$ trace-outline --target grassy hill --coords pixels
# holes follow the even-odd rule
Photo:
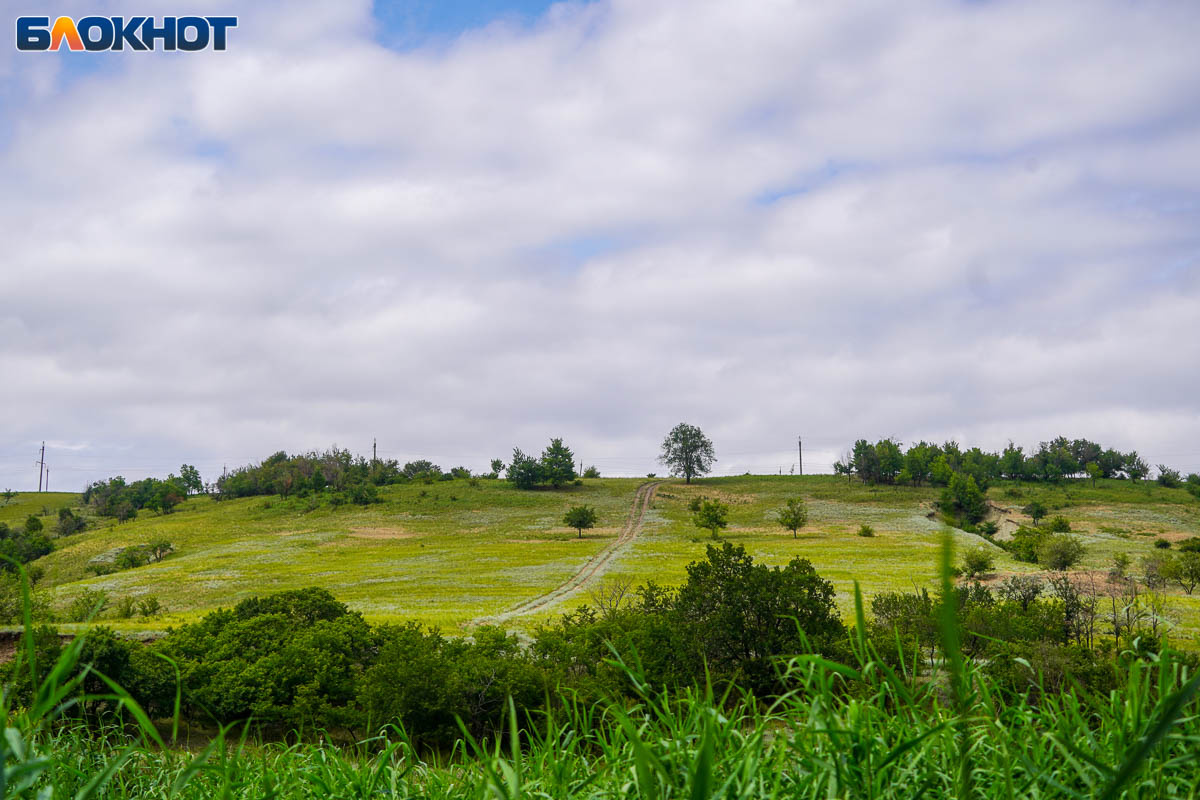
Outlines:
[[[84,588],[104,590],[111,597],[155,595],[169,613],[149,620],[114,621],[122,628],[161,628],[251,595],[311,585],[323,586],[374,621],[414,619],[452,629],[485,615],[501,612],[559,585],[617,539],[641,479],[598,479],[561,491],[519,491],[500,481],[453,481],[385,487],[377,505],[333,508],[304,499],[254,498],[222,502],[194,497],[165,517],[146,511],[129,524],[97,519],[89,531],[57,541],[58,550],[40,561],[46,571],[42,583],[60,611]],[[931,508],[939,490],[929,488],[870,487],[830,476],[743,476],[661,484],[639,536],[619,553],[603,580],[679,582],[688,563],[702,557],[710,536],[692,525],[687,501],[702,494],[730,504],[730,525],[723,536],[769,564],[803,556],[836,585],[842,605],[848,611],[854,580],[867,594],[931,583],[943,525]],[[1136,566],[1158,538],[1176,540],[1200,534],[1200,504],[1183,490],[1103,480],[1096,489],[1086,482],[1067,482],[1058,487],[994,485],[988,495],[1001,526],[1027,522],[1018,509],[1035,498],[1067,519],[1089,548],[1082,569],[1106,571],[1115,552],[1128,552]],[[176,551],[162,562],[98,577],[88,572],[89,561],[160,536],[169,539]],[[78,496],[23,494],[0,510],[0,520],[19,523],[29,514],[78,503]],[[1200,632],[1200,601],[1174,589],[1165,590],[1178,634],[1190,639]],[[794,495],[807,499],[811,520],[795,539],[774,521],[774,511]],[[581,540],[560,522],[567,507],[580,502],[597,507],[601,522]],[[998,574],[1036,571],[996,548]],[[588,598],[586,590],[539,614],[551,617]],[[959,546],[989,545],[979,536],[954,531]],[[860,524],[871,524],[877,535],[869,539],[856,535]],[[536,615],[512,620],[516,627],[536,623]]]

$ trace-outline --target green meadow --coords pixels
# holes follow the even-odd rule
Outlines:
[[[159,630],[253,595],[320,585],[374,622],[414,619],[450,632],[554,589],[617,539],[642,479],[593,479],[563,490],[519,491],[501,480],[451,481],[383,487],[378,504],[334,508],[301,498],[260,497],[218,502],[207,497],[192,497],[167,516],[144,511],[130,523],[94,518],[87,532],[55,539],[56,551],[37,562],[45,570],[40,586],[59,615],[83,589],[103,590],[112,604],[124,596],[156,596],[167,612],[152,619],[104,620],[123,629]],[[661,482],[639,535],[619,553],[606,573],[581,591],[534,615],[510,620],[510,627],[525,628],[588,600],[590,588],[606,581],[681,583],[687,564],[703,557],[710,535],[692,524],[688,501],[704,495],[729,505],[729,526],[721,535],[766,563],[780,564],[798,556],[810,559],[820,574],[834,582],[843,610],[848,613],[855,581],[866,595],[933,584],[944,524],[933,511],[939,489],[867,485],[835,476],[743,476]],[[1173,541],[1200,535],[1200,503],[1183,490],[1114,480],[1066,482],[1058,486],[999,484],[988,491],[994,517],[1003,527],[1028,522],[1019,509],[1035,499],[1066,518],[1088,549],[1080,569],[1103,574],[1117,551],[1130,554],[1133,573],[1158,538]],[[161,562],[96,577],[88,563],[128,546],[144,543],[166,537],[176,550]],[[45,524],[52,529],[58,507],[79,505],[76,495],[23,493],[0,509],[0,521],[19,524],[30,514],[46,513]],[[1194,643],[1200,628],[1200,601],[1175,587],[1164,590],[1176,639]],[[978,536],[954,530],[957,547],[993,547],[997,558],[993,582],[1010,573],[1036,571]],[[810,520],[795,538],[775,522],[775,512],[792,496],[806,499]],[[561,522],[566,509],[582,502],[597,508],[600,522],[581,539]],[[857,534],[864,523],[876,532],[870,539]]]

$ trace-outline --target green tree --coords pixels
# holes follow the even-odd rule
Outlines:
[[[512,459],[507,469],[506,478],[515,487],[519,489],[532,489],[542,482],[542,468],[538,460],[525,454],[518,448],[514,448]]]
[[[805,501],[799,498],[788,499],[785,506],[777,511],[778,522],[783,528],[793,531],[793,538],[798,538],[798,530],[806,525],[808,520],[808,511]]]
[[[1076,537],[1066,534],[1046,535],[1036,547],[1037,563],[1044,568],[1057,571],[1066,571],[1079,562],[1087,551],[1084,546]]]
[[[719,530],[726,528],[728,524],[727,517],[728,507],[719,501],[704,499],[693,515],[693,522],[697,527],[709,530],[713,539],[719,538]]]
[[[25,524],[25,533],[30,534],[37,533],[43,530],[44,526],[41,520],[35,515],[30,514],[28,517]]]
[[[709,473],[716,459],[712,442],[703,433],[698,427],[681,422],[671,430],[663,441],[659,461],[667,466],[673,474],[682,475],[689,484],[692,478]]]
[[[1150,470],[1149,465],[1140,457],[1136,451],[1132,451],[1124,456],[1124,461],[1123,468],[1125,472],[1132,481],[1136,482],[1146,477]]]
[[[161,561],[174,550],[172,543],[164,537],[158,537],[151,540],[146,546],[150,556],[155,562]]]
[[[541,469],[541,480],[548,483],[554,488],[560,488],[576,479],[574,456],[570,448],[564,445],[562,438],[554,438],[543,452],[540,459]]]
[[[1171,468],[1163,464],[1157,464],[1158,475],[1156,479],[1159,485],[1169,488],[1176,488],[1180,486],[1181,482],[1181,475],[1179,471]]]
[[[987,511],[986,501],[973,476],[956,473],[951,477],[949,484],[942,494],[940,504],[943,510],[954,514],[958,517],[973,524],[983,519]]]
[[[1162,565],[1161,574],[1163,578],[1177,583],[1188,595],[1192,594],[1195,588],[1200,582],[1200,552],[1190,551],[1180,553],[1177,557],[1171,558]]]
[[[980,545],[965,552],[962,565],[962,571],[968,577],[974,577],[988,573],[993,569],[995,562],[995,555],[991,548],[985,545]]]
[[[18,492],[12,490],[7,488],[3,491],[2,495],[6,504],[10,502],[14,498],[18,495]]]
[[[1099,464],[1094,461],[1090,461],[1085,466],[1085,470],[1092,483],[1092,486],[1095,487],[1098,479],[1103,476],[1103,471]]]
[[[184,464],[181,466],[179,479],[187,494],[197,494],[202,493],[204,489],[204,485],[199,472],[193,465]]]
[[[1046,508],[1041,502],[1034,500],[1023,508],[1021,511],[1031,517],[1035,526],[1037,526],[1040,520],[1045,517],[1048,512]]]
[[[708,545],[705,560],[687,566],[688,577],[675,599],[674,612],[684,627],[693,651],[717,674],[742,675],[751,690],[771,689],[778,681],[773,659],[781,654],[803,652],[808,646],[827,654],[846,634],[835,606],[833,586],[817,574],[808,560],[796,558],[780,569],[755,563],[742,547],[725,543],[719,548]]]
[[[580,505],[578,506],[572,506],[566,513],[563,519],[564,524],[577,530],[581,539],[583,529],[590,529],[594,527],[598,519],[598,516],[594,508],[586,505]]]

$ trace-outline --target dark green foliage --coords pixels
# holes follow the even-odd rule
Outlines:
[[[874,528],[870,525],[865,523],[859,526],[857,533],[858,536],[868,538],[875,537],[876,534]]]
[[[68,536],[85,530],[87,526],[87,522],[81,515],[77,515],[69,508],[64,507],[59,510],[56,531],[59,536]]]
[[[1040,520],[1045,517],[1048,512],[1046,508],[1040,501],[1034,500],[1022,509],[1022,512],[1031,517],[1035,526],[1037,526]]]
[[[659,461],[668,467],[672,474],[684,476],[686,483],[690,483],[691,479],[709,473],[716,459],[713,444],[698,427],[685,423],[680,423],[671,430],[663,441]]]
[[[135,518],[138,511],[145,508],[167,515],[186,498],[188,490],[181,479],[172,475],[166,480],[149,478],[127,485],[122,477],[118,476],[105,481],[98,481],[89,485],[82,495],[85,504],[91,505],[100,516],[114,517],[123,522]]]
[[[428,741],[449,745],[461,736],[457,722],[459,718],[476,737],[498,729],[510,697],[517,710],[540,708],[548,688],[544,676],[522,649],[518,639],[493,626],[476,629],[471,641],[443,638],[440,634],[411,625],[381,628],[376,635],[380,642],[377,657],[361,678],[360,701],[372,730],[383,724],[396,724]]]
[[[725,542],[719,549],[711,544],[706,549],[706,560],[688,565],[687,580],[674,599],[673,612],[685,628],[685,638],[693,652],[699,653],[710,668],[724,675],[741,675],[747,687],[761,691],[777,685],[772,657],[804,651],[803,637],[819,652],[832,652],[841,642],[845,632],[834,604],[833,585],[819,576],[807,559],[795,558],[782,568],[755,564],[742,547]]]
[[[1190,537],[1179,542],[1177,549],[1182,552],[1200,552],[1200,537]]]
[[[562,438],[554,438],[543,451],[540,462],[541,468],[541,480],[556,489],[560,488],[576,479],[574,455],[570,449],[564,445]]]
[[[379,502],[378,491],[375,484],[365,481],[356,481],[348,486],[346,493],[350,502],[364,506]]]
[[[283,498],[306,492],[350,492],[354,485],[368,484],[374,487],[415,480],[433,481],[442,478],[441,468],[425,459],[409,462],[402,468],[396,460],[369,459],[335,447],[323,452],[312,452],[290,456],[284,451],[277,452],[259,464],[238,468],[219,478],[215,486],[218,499],[278,494]]]
[[[1158,484],[1167,488],[1177,488],[1182,484],[1181,475],[1179,471],[1162,464],[1157,465],[1158,474],[1156,479]]]
[[[24,565],[52,552],[53,544],[42,528],[40,520],[31,516],[22,530],[13,530],[5,523],[0,522],[0,558],[0,571],[16,571],[12,560]],[[31,526],[30,521],[38,523]]]
[[[597,479],[601,477],[600,471],[594,465],[586,468],[581,476],[584,478],[593,479]]]
[[[199,472],[193,465],[183,464],[180,469],[180,474],[179,479],[185,490],[189,494],[198,494],[204,492],[204,484]]]
[[[525,454],[518,448],[514,448],[512,459],[507,469],[507,480],[519,489],[532,489],[542,482],[541,464],[534,458]]]
[[[904,452],[894,440],[885,439],[872,444],[864,438],[856,441],[850,454],[834,464],[835,474],[856,475],[868,484],[896,482],[920,486],[926,483],[936,486],[948,486],[955,474],[972,477],[982,492],[996,479],[1023,480],[1056,484],[1067,478],[1088,477],[1094,486],[1099,479],[1126,478],[1137,481],[1149,474],[1149,468],[1136,452],[1121,453],[1084,439],[1071,440],[1061,436],[1047,442],[1041,442],[1036,450],[1027,455],[1022,448],[1010,442],[1001,453],[987,452],[977,447],[964,450],[954,440],[938,445],[922,441],[912,445]],[[1178,485],[1179,473],[1159,464],[1160,480],[1165,473],[1168,486]],[[1200,475],[1194,493],[1200,498]]]
[[[987,511],[987,503],[974,477],[956,472],[951,478],[948,486],[942,493],[939,504],[942,511],[952,515],[959,521],[974,524],[983,519]]]
[[[1200,474],[1194,473],[1190,473],[1185,481],[1184,486],[1188,492],[1198,499],[1200,499]]]
[[[508,467],[506,477],[517,489],[531,489],[547,484],[553,488],[558,489],[577,480],[574,464],[574,455],[561,439],[555,438],[544,450],[539,460],[525,454],[518,448],[514,448],[512,461]]]
[[[1154,542],[1154,547],[1161,549],[1169,549],[1171,546],[1171,542],[1168,540],[1160,538],[1156,538]]]
[[[41,520],[35,515],[29,515],[25,523],[24,527],[26,534],[34,534],[39,533],[43,530],[44,526]]]

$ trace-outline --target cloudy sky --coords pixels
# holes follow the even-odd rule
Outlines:
[[[856,437],[953,438],[990,447],[1080,435],[1192,471],[1200,467],[1200,4],[1192,2],[845,2],[655,0],[432,2],[85,3],[6,2],[5,14],[235,13],[241,18],[225,53],[0,53],[0,487],[37,488],[36,450],[45,439],[53,489],[78,489],[95,477],[163,475],[187,460],[209,478],[223,466],[333,444],[385,456],[480,468],[517,445],[536,451],[557,435],[607,475],[649,472],[664,432],[681,419],[700,425],[716,442],[719,472],[789,470],[802,433],[807,471],[824,470]]]

